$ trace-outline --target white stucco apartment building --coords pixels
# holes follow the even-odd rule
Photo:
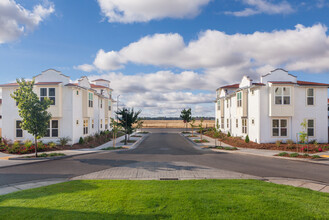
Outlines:
[[[50,122],[47,136],[41,140],[45,142],[56,141],[61,137],[69,137],[74,144],[79,141],[80,137],[84,137],[102,131],[109,129],[110,120],[112,113],[112,105],[113,101],[111,96],[112,90],[110,87],[110,82],[106,80],[100,79],[90,82],[86,76],[79,79],[77,83],[72,83],[69,77],[53,69],[49,69],[34,77],[35,83],[34,92],[42,99],[46,96],[54,102],[50,107],[48,111],[52,114],[52,118]],[[15,100],[10,96],[18,87],[18,83],[11,83],[0,85],[2,89],[2,105],[0,111],[2,114],[2,137],[12,140],[25,140],[29,139],[33,140],[32,136],[20,128],[20,119]]]
[[[219,124],[222,131],[226,133],[230,132],[232,136],[239,136],[245,138],[247,134],[251,141],[259,143],[273,143],[278,140],[284,141],[289,140],[297,141],[297,134],[302,131],[301,124],[305,118],[308,124],[307,131],[310,140],[316,140],[320,143],[328,143],[328,90],[329,84],[302,81],[298,81],[296,76],[291,75],[286,71],[282,69],[276,69],[267,74],[262,76],[259,83],[255,83],[248,77],[244,76],[239,84],[234,84],[221,87],[217,89],[216,108],[216,120]]]

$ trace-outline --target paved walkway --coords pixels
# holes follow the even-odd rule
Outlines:
[[[308,154],[311,155],[318,155],[322,157],[321,159],[314,160],[308,159],[294,158],[286,157],[282,157],[274,156],[284,151],[272,150],[253,149],[251,148],[244,148],[236,147],[239,149],[236,151],[232,151],[216,149],[211,149],[212,151],[221,152],[232,153],[247,154],[251,155],[268,157],[292,160],[303,161],[318,163],[325,164],[329,164],[329,152],[324,152],[313,154]],[[209,141],[208,143],[197,143],[193,142],[193,140],[198,139],[200,139],[200,135],[196,133],[194,134],[198,137],[187,137],[192,134],[182,134],[182,135],[190,140],[193,144],[199,148],[206,148],[210,146],[215,146],[215,139],[211,138],[207,136],[203,135],[203,139],[205,139]],[[221,146],[225,147],[229,147],[233,148],[234,147],[223,142],[222,141]],[[217,145],[221,143],[217,141]]]

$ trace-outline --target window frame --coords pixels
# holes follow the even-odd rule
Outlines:
[[[94,94],[90,92],[88,94],[88,106],[89,108],[93,108],[94,96]]]
[[[239,126],[239,121],[237,117],[236,122],[236,128],[240,127]]]
[[[39,91],[40,92],[39,97],[40,97],[40,101],[41,101],[45,100],[43,99],[47,97],[49,99],[53,101],[50,105],[51,105],[55,106],[56,104],[56,88],[54,87],[41,87]],[[53,91],[54,89],[54,95],[50,95],[52,89]],[[46,92],[45,96],[42,91],[46,91]]]
[[[291,105],[291,89],[292,91],[291,87],[285,86],[277,86],[275,87],[274,88],[274,104],[277,105]],[[289,104],[285,104],[284,101],[286,97],[289,97]],[[285,95],[284,93],[284,89],[289,89],[289,95]],[[276,94],[276,89],[280,89],[281,90],[281,94],[279,95]],[[277,97],[280,98],[281,102],[280,104],[276,102]]]
[[[248,119],[246,118],[242,118],[242,134],[247,134],[248,130]]]
[[[45,138],[58,138],[60,136],[59,133],[59,120],[55,119],[51,120],[50,120],[48,124],[47,133],[44,137]],[[53,135],[55,130],[56,132],[57,130],[57,136],[55,136]],[[55,127],[54,126],[54,122],[57,122],[57,128]]]
[[[307,119],[307,127],[306,132],[307,130],[307,136],[312,138],[316,136],[315,133],[316,130],[314,129],[316,128],[315,123],[315,119]],[[309,129],[313,129],[313,136],[310,136],[309,133]],[[313,121],[313,127],[309,127],[309,121]]]
[[[315,106],[315,88],[306,88],[306,106]],[[312,89],[313,91],[313,95],[311,96],[308,95],[308,91]],[[311,98],[313,99],[313,103],[312,104],[308,104],[308,99]]]
[[[221,128],[224,129],[224,117],[221,117]]]
[[[88,135],[89,133],[89,120],[88,119],[84,119],[83,122],[83,135]]]
[[[276,138],[288,138],[289,136],[289,126],[288,122],[289,122],[287,118],[272,118],[271,123],[271,137]],[[278,134],[276,137],[273,132],[275,128],[276,129],[278,130]],[[274,127],[274,120],[277,120],[278,122],[278,126],[276,127]],[[286,135],[284,136],[282,136],[282,132],[283,130],[281,129],[286,129]],[[282,125],[282,121],[286,121],[286,127],[283,127]]]
[[[218,100],[217,101],[217,111],[218,111],[222,110],[220,108],[220,102],[222,101]]]
[[[242,107],[242,92],[240,91],[241,92],[237,92],[237,107]]]
[[[22,120],[15,120],[15,138],[24,138],[24,133],[22,128],[21,127]],[[21,132],[21,136],[16,135],[19,134],[16,132],[20,131]],[[20,125],[18,128],[18,123],[20,123]]]

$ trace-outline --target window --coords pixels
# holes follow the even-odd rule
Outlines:
[[[100,103],[100,108],[104,107],[103,106],[103,102],[101,98]]]
[[[23,122],[20,121],[16,121],[16,137],[19,138],[23,137],[23,131],[21,127],[21,123]]]
[[[108,127],[108,119],[105,119],[105,128],[107,131]]]
[[[255,126],[255,120],[253,119],[251,121],[253,126],[254,124]]]
[[[79,91],[77,89],[76,94],[77,95],[79,95]]]
[[[59,127],[58,120],[52,120],[48,123],[48,127],[47,132],[45,136],[46,137],[58,137],[59,135]]]
[[[287,119],[273,119],[272,122],[272,136],[277,137],[286,137],[288,135],[287,132]]]
[[[221,121],[221,128],[224,129],[224,118],[222,116]]]
[[[76,120],[76,125],[79,125],[79,120]]]
[[[218,100],[217,103],[217,109],[219,112],[220,108],[220,100]]]
[[[251,90],[251,95],[254,95],[254,89]]]
[[[92,120],[92,129],[94,129],[94,120]]]
[[[51,105],[55,105],[56,103],[56,92],[55,88],[40,88],[40,100],[42,101],[47,97],[52,101]]]
[[[93,93],[89,93],[88,101],[88,105],[91,109],[93,106]]]
[[[101,130],[103,126],[103,120],[101,118],[100,125]]]
[[[88,118],[87,120],[83,120],[83,133],[84,135],[88,134],[88,129],[89,125],[88,122]]]
[[[238,128],[238,119],[236,119],[236,128]]]
[[[237,95],[237,107],[241,107],[242,105],[242,92],[238,92]]]
[[[312,88],[308,88],[307,91],[307,105],[314,105],[314,89]]]
[[[315,135],[315,126],[314,126],[315,124],[313,119],[309,119],[307,122],[307,135],[310,137],[314,137]]]
[[[247,120],[248,119],[244,118],[242,120],[242,132],[243,134],[247,134]]]
[[[111,101],[108,102],[109,111],[111,111]]]
[[[288,87],[276,87],[275,90],[275,104],[280,105],[290,105],[290,88]]]
[[[227,128],[229,128],[229,119],[227,119]]]
[[[227,99],[227,108],[229,108],[229,99]]]

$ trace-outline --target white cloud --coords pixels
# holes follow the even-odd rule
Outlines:
[[[177,67],[183,69],[197,69],[202,68],[206,70],[212,69],[245,66],[249,68],[258,68],[265,65],[278,66],[282,67],[289,66],[294,70],[309,70],[317,66],[308,61],[319,58],[322,59],[328,58],[329,50],[329,39],[326,33],[327,27],[320,24],[309,27],[305,27],[302,25],[296,25],[295,29],[289,30],[277,30],[270,32],[257,32],[250,34],[235,34],[231,35],[215,30],[208,30],[199,34],[198,39],[190,41],[186,46],[181,35],[172,33],[166,34],[158,34],[144,37],[137,41],[132,43],[118,51],[114,51],[106,52],[102,49],[98,52],[93,66],[100,71],[115,70],[123,67],[129,63],[167,67]],[[329,69],[325,64],[318,67],[321,72]],[[296,68],[301,61],[303,64]]]
[[[33,11],[28,10],[23,7],[19,4],[18,4],[13,0],[1,0],[0,3],[0,44],[9,42],[17,39],[28,31],[32,31],[36,27],[47,17],[55,11],[53,4],[48,2],[46,6],[38,5],[34,6]]]
[[[193,18],[199,14],[203,6],[207,5],[211,0],[148,0],[98,0],[99,5],[103,14],[103,15],[107,17],[109,22],[131,23],[136,22],[147,22],[151,20],[157,20],[165,18]]]
[[[267,14],[271,15],[276,14],[289,14],[295,11],[293,9],[292,7],[288,2],[284,1],[281,2],[276,4],[270,2],[266,0],[242,0],[243,3],[252,7],[253,8],[245,8],[244,10],[240,11],[236,11],[232,12],[232,11],[225,12],[225,14],[228,14],[240,17],[244,17],[253,15],[258,14]]]
[[[166,34],[157,34],[145,37],[124,47],[120,50],[107,52],[101,49],[92,65],[87,68],[95,68],[99,73],[89,78],[104,78],[110,80],[115,91],[125,97],[125,103],[130,106],[140,106],[155,114],[160,114],[163,109],[170,109],[171,113],[175,108],[177,113],[182,108],[190,106],[195,107],[197,102],[204,103],[206,109],[214,106],[212,102],[215,89],[225,84],[238,83],[243,75],[248,75],[252,78],[258,80],[260,75],[279,67],[285,68],[289,71],[306,71],[313,73],[329,71],[329,38],[327,34],[327,29],[324,25],[319,24],[309,27],[298,25],[292,30],[277,30],[270,32],[257,32],[249,34],[235,34],[231,35],[215,30],[208,30],[199,34],[198,38],[189,42],[185,43],[181,35],[172,33]],[[126,75],[114,72],[110,73],[106,71],[122,68],[129,63],[141,65],[148,65],[160,67],[169,67],[182,69],[179,73],[167,70],[146,74]]]
[[[83,64],[81,65],[75,66],[72,68],[79,70],[81,70],[85,72],[90,72],[95,70],[95,67],[93,65],[87,64]]]

